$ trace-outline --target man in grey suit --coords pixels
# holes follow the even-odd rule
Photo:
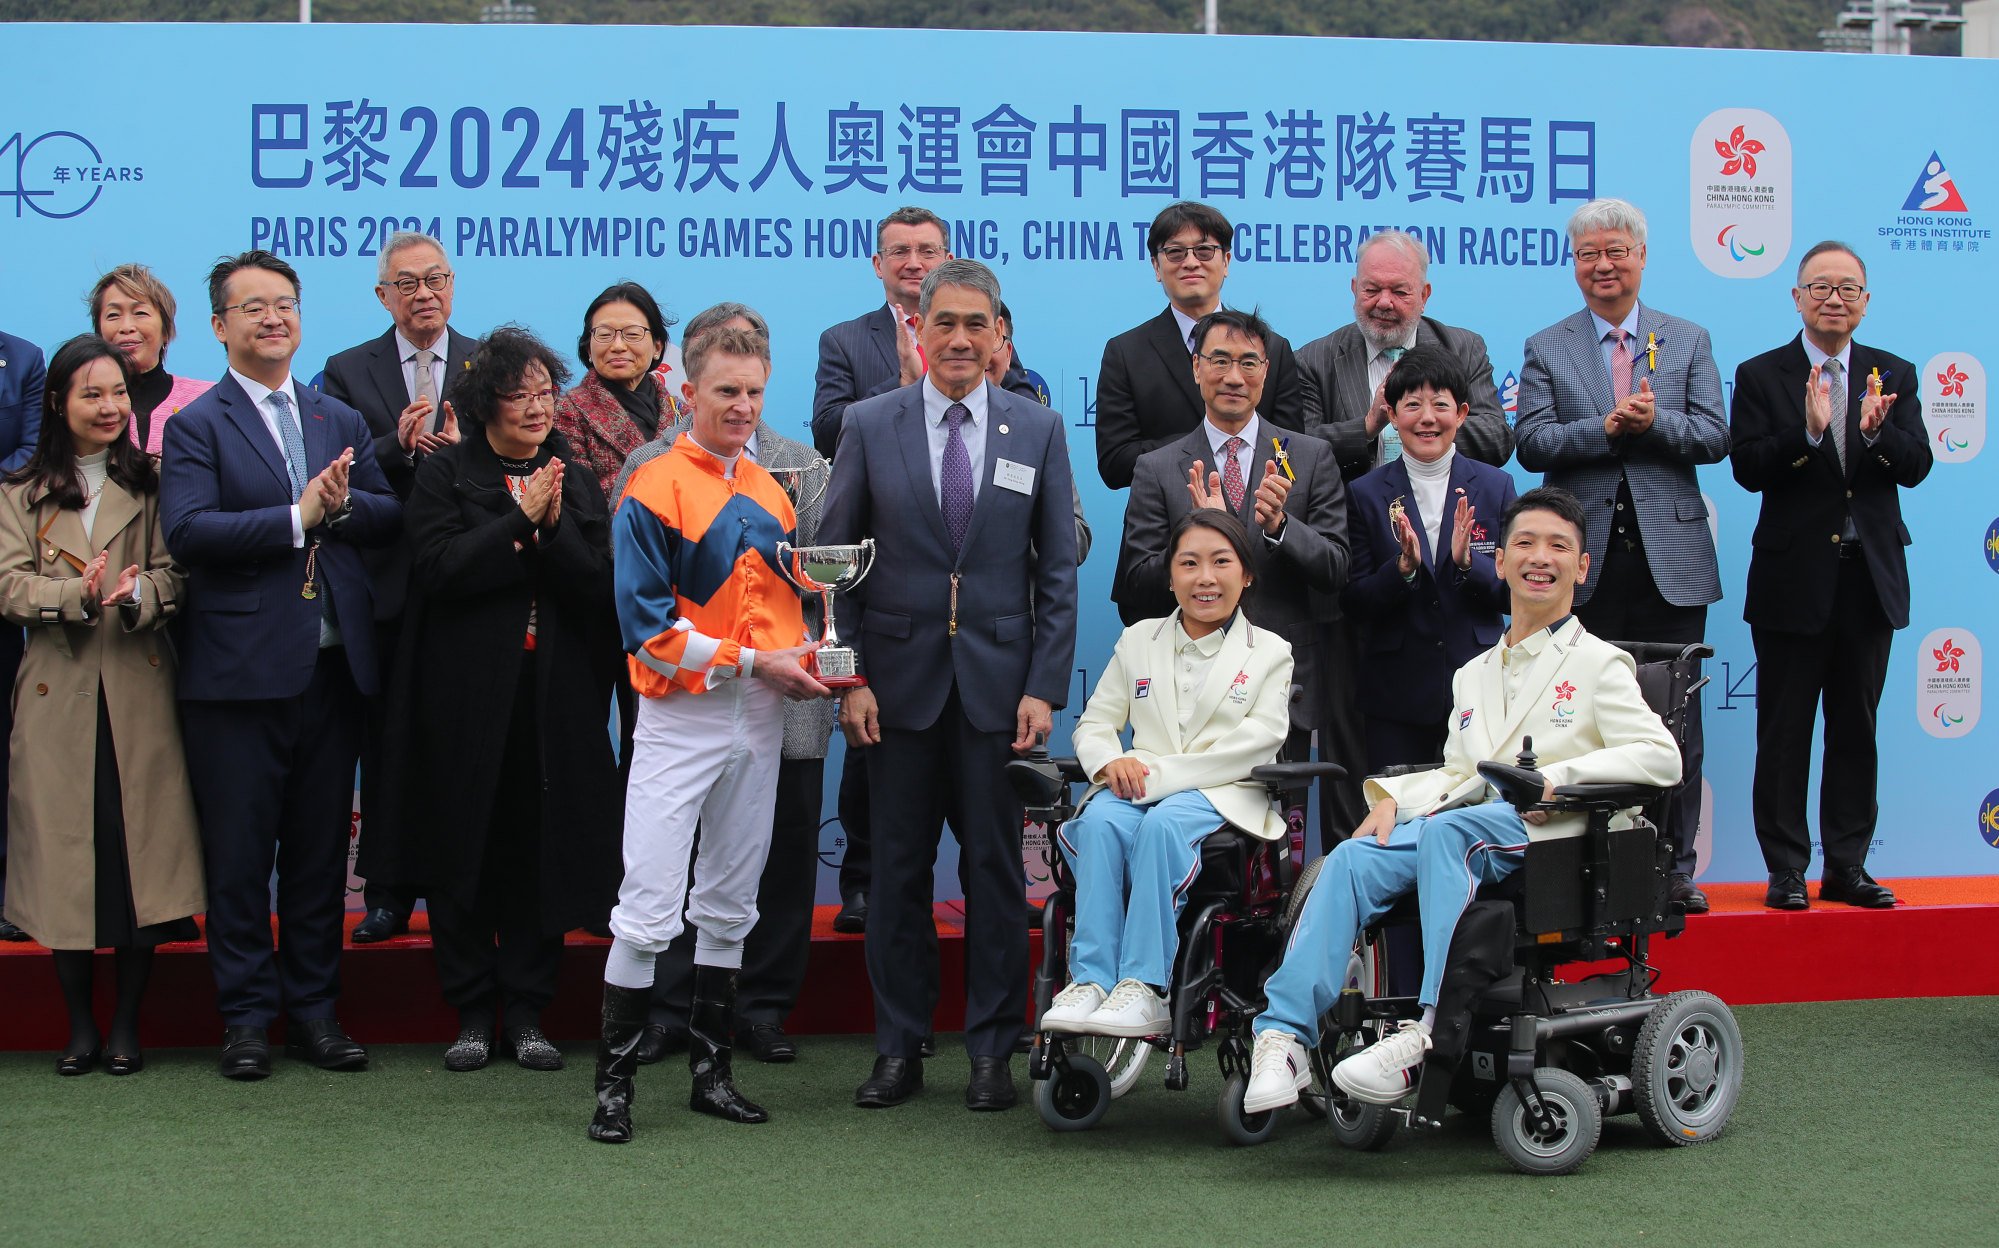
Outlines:
[[[1382,386],[1395,361],[1417,348],[1445,351],[1460,362],[1467,376],[1471,411],[1455,439],[1458,452],[1494,466],[1503,466],[1513,450],[1513,436],[1498,402],[1486,343],[1478,333],[1444,324],[1423,314],[1432,291],[1427,275],[1428,255],[1422,243],[1408,232],[1389,230],[1372,233],[1359,247],[1352,282],[1354,321],[1300,348],[1297,353],[1303,396],[1302,428],[1332,444],[1344,479],[1352,480],[1400,453],[1396,445],[1383,446],[1384,430],[1392,440],[1394,432]]]
[[[399,500],[408,501],[420,459],[459,440],[459,430],[442,403],[451,382],[467,365],[478,341],[450,327],[456,279],[439,240],[417,232],[396,232],[381,246],[375,295],[394,322],[383,334],[331,356],[324,365],[321,389],[360,412],[374,438],[375,458]],[[361,760],[362,856],[358,866],[365,880],[366,913],[351,935],[354,944],[377,943],[407,930],[415,897],[372,880],[365,830],[375,821],[387,697],[370,701]],[[377,651],[389,665],[397,654],[411,561],[408,544],[398,541],[362,553],[375,591]]]
[[[1714,542],[1695,467],[1724,460],[1730,444],[1719,378],[1707,330],[1638,302],[1646,254],[1646,221],[1641,211],[1621,199],[1598,199],[1579,207],[1567,225],[1577,281],[1587,307],[1527,339],[1519,392],[1516,451],[1523,468],[1545,472],[1545,484],[1567,488],[1585,505],[1591,576],[1576,589],[1576,613],[1589,631],[1607,640],[1687,643],[1703,641],[1708,605],[1721,597]],[[1693,883],[1703,748],[1698,694],[1687,707],[1684,775],[1662,829],[1677,849],[1670,898],[1689,912],[1706,912],[1708,901]]]
[[[1444,351],[1459,361],[1467,377],[1470,413],[1456,436],[1457,451],[1482,462],[1503,467],[1513,448],[1513,435],[1498,404],[1487,347],[1481,335],[1424,316],[1432,288],[1427,278],[1428,255],[1420,240],[1404,231],[1389,230],[1372,233],[1357,249],[1355,274],[1351,281],[1354,321],[1301,347],[1296,354],[1302,390],[1302,429],[1331,444],[1343,480],[1351,481],[1400,454],[1383,389],[1388,372],[1406,352],[1420,348]],[[1355,828],[1368,812],[1361,788],[1363,761],[1368,755],[1354,678],[1332,681],[1321,733],[1321,750],[1350,767],[1347,778],[1321,785],[1341,829]],[[1330,622],[1324,646],[1344,677],[1362,663],[1359,625],[1341,616]]]
[[[923,380],[847,409],[820,531],[822,544],[875,541],[879,569],[849,597],[861,609],[848,634],[869,684],[846,693],[839,718],[850,747],[864,752],[871,794],[874,881],[865,953],[875,997],[877,1061],[855,1098],[863,1108],[898,1105],[922,1088],[921,1045],[938,997],[931,874],[944,819],[957,831],[966,904],[966,1044],[973,1066],[965,1103],[973,1110],[1006,1110],[1017,1099],[1008,1063],[1025,1019],[1027,915],[1019,865],[1023,810],[1002,781],[1003,764],[1051,729],[1053,710],[1065,704],[1074,656],[1077,601],[1073,485],[1062,421],[1057,413],[989,384],[985,372],[997,344],[1001,300],[997,278],[977,261],[951,260],[935,268],[920,288],[921,339],[928,370]]]
[[[1204,420],[1192,433],[1139,457],[1134,468],[1114,593],[1126,624],[1168,614],[1175,605],[1169,588],[1169,536],[1177,520],[1195,508],[1213,506],[1235,513],[1261,540],[1253,540],[1255,589],[1244,605],[1252,621],[1285,637],[1293,648],[1295,681],[1305,693],[1293,706],[1288,758],[1306,757],[1311,732],[1326,725],[1335,685],[1353,679],[1324,644],[1348,573],[1346,488],[1326,443],[1275,425],[1259,413],[1262,383],[1271,365],[1264,353],[1270,331],[1256,314],[1222,308],[1197,322],[1192,366],[1204,403]],[[1321,841],[1326,853],[1359,822],[1345,823],[1322,787],[1320,806]],[[1355,760],[1334,757],[1322,736],[1320,755],[1359,769]]]

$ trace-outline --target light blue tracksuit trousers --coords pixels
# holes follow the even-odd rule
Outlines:
[[[1076,913],[1069,963],[1071,981],[1108,989],[1124,978],[1163,988],[1168,987],[1177,947],[1177,916],[1200,869],[1200,843],[1226,823],[1201,793],[1190,789],[1141,807],[1104,790],[1095,795],[1075,819],[1063,825],[1056,835],[1076,881]]]

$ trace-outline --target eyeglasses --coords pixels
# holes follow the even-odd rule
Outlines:
[[[1233,368],[1239,368],[1246,377],[1254,377],[1263,371],[1269,361],[1255,355],[1236,357],[1224,353],[1219,352],[1198,356],[1217,372],[1225,374]]]
[[[260,319],[270,310],[275,309],[279,315],[289,317],[297,314],[302,301],[295,297],[284,297],[268,303],[263,300],[252,300],[236,305],[227,305],[220,309],[221,314],[234,311],[252,319]]]
[[[1174,244],[1160,247],[1156,254],[1157,258],[1171,264],[1180,264],[1191,254],[1199,261],[1204,263],[1214,261],[1223,251],[1222,245],[1213,243],[1204,243],[1190,247]]]
[[[898,263],[908,259],[913,254],[925,261],[932,261],[940,259],[949,254],[945,248],[934,245],[913,246],[909,245],[900,245],[884,249],[880,254],[884,258]]]
[[[628,344],[638,344],[643,342],[651,335],[647,326],[630,326],[621,328],[608,326],[600,326],[590,330],[590,338],[593,343],[600,345],[607,345],[619,339]]]
[[[1580,265],[1595,265],[1600,259],[1616,263],[1621,262],[1631,255],[1635,249],[1623,246],[1614,246],[1601,249],[1581,249],[1574,252],[1574,259]]]
[[[538,401],[546,406],[552,406],[557,398],[556,392],[552,387],[533,391],[523,390],[499,395],[501,402],[516,407],[527,407]]]
[[[1857,302],[1865,292],[1865,288],[1858,284],[1849,282],[1836,284],[1821,282],[1812,282],[1801,287],[1815,302],[1824,302],[1836,291],[1843,302],[1850,303]]]
[[[434,292],[441,292],[449,285],[454,275],[451,271],[434,271],[419,277],[407,275],[381,284],[393,286],[405,297],[414,296],[420,286]]]

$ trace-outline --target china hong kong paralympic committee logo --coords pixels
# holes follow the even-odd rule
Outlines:
[[[0,139],[0,199],[12,198],[15,218],[23,217],[28,209],[45,218],[62,219],[77,217],[95,205],[109,185],[144,181],[144,167],[111,164],[89,138],[66,129],[30,137],[20,131]]]
[[[1964,463],[1978,456],[1986,438],[1987,378],[1983,363],[1966,351],[1949,351],[1932,356],[1919,376],[1923,394],[1923,418],[1935,459],[1942,463]]]
[[[1978,829],[1981,839],[1990,847],[1999,848],[1999,788],[1987,794],[1980,806],[1978,817]]]
[[[1577,688],[1570,682],[1565,681],[1556,687],[1555,698],[1552,708],[1557,719],[1566,719],[1571,717],[1577,712],[1573,700]]]
[[[1693,130],[1689,156],[1690,240],[1697,257],[1712,272],[1727,278],[1757,278],[1775,271],[1787,255],[1791,241],[1793,207],[1792,150],[1787,131],[1772,115],[1756,109],[1728,108],[1712,113]]]
[[[1982,702],[1982,651],[1978,639],[1965,628],[1945,628],[1931,631],[1918,651],[1918,683],[1916,713],[1923,730],[1934,738],[1950,739],[1966,736],[1977,726]]]

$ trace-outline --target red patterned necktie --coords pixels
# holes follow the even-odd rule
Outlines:
[[[1621,401],[1632,392],[1633,357],[1629,344],[1629,335],[1619,327],[1611,332],[1615,340],[1611,358],[1614,399]]]
[[[1245,480],[1242,466],[1238,457],[1239,453],[1247,444],[1240,438],[1232,436],[1223,443],[1225,459],[1221,475],[1222,485],[1232,513],[1241,513],[1245,492]]]

